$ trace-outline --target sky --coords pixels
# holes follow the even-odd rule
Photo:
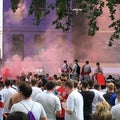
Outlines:
[[[3,0],[0,0],[0,51],[1,49],[0,53],[1,51],[0,55],[0,59],[2,56],[2,35],[3,23],[3,19],[2,21],[3,17]]]

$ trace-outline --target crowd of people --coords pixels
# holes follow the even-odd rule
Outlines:
[[[61,76],[56,75],[50,76],[49,74],[43,75],[32,73],[32,72],[18,76],[13,80],[8,78],[3,82],[1,77],[0,86],[0,120],[120,120],[120,115],[119,117],[120,111],[120,81],[113,78],[111,74],[107,77],[104,76],[104,73],[102,68],[98,62],[96,64],[96,68],[92,75],[92,71],[88,61],[81,67],[78,62],[78,60],[74,60],[73,66],[68,65],[67,61],[65,59],[61,68]]]

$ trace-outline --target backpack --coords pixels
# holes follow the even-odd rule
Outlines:
[[[80,75],[80,67],[77,63],[76,65],[77,65],[76,73],[79,75]]]
[[[30,110],[28,110],[28,109],[21,101],[21,103],[27,110],[28,111],[27,115],[29,120],[36,120],[34,114],[32,113],[32,109]],[[34,102],[32,107],[33,108],[34,104]]]
[[[32,112],[33,111],[28,111],[28,114],[27,115],[29,120],[36,120]]]

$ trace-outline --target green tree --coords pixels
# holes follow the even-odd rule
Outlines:
[[[88,24],[89,28],[88,31],[88,35],[93,36],[95,35],[96,31],[100,30],[99,29],[99,27],[97,24],[97,18],[101,16],[103,13],[103,9],[106,5],[108,7],[109,11],[109,17],[111,18],[112,24],[109,25],[109,28],[113,28],[114,30],[114,31],[110,38],[109,42],[109,46],[111,46],[115,39],[119,39],[120,29],[120,19],[116,19],[115,16],[117,9],[116,9],[119,3],[120,5],[120,0],[74,0],[72,1],[76,1],[77,7],[77,9],[75,9],[76,13],[76,15],[79,10],[84,14],[86,14],[88,20]],[[56,3],[54,4],[49,3],[48,8],[44,11],[44,15],[42,11],[38,11],[45,2],[45,0],[31,0],[31,3],[28,11],[29,13],[29,15],[34,15],[35,19],[35,25],[39,25],[40,23],[41,17],[45,16],[51,12],[52,10],[56,9],[56,18],[57,19],[53,20],[52,24],[56,26],[54,27],[57,29],[62,29],[64,33],[65,32],[69,31],[72,26],[72,17],[73,9],[71,8],[71,4],[72,0],[56,0]],[[14,13],[16,11],[21,0],[11,0],[11,7]]]

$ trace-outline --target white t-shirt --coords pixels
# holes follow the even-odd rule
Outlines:
[[[16,90],[18,93],[18,87],[16,85],[12,85],[12,88]]]
[[[2,91],[4,96],[4,111],[5,113],[9,113],[10,111],[8,108],[9,103],[10,99],[13,94],[17,93],[16,90],[10,87],[8,88],[5,87]]]
[[[41,88],[39,88],[35,86],[33,87],[32,88],[32,92],[31,97],[34,102],[36,96],[37,95],[42,92]]]
[[[117,97],[115,100],[115,105],[119,104]]]
[[[95,94],[92,104],[92,113],[95,113],[96,109],[96,105],[100,102],[105,101],[105,100],[102,93],[99,91],[95,89],[90,89],[91,92],[92,90]]]
[[[35,101],[41,103],[43,106],[47,115],[48,120],[56,120],[55,110],[56,111],[60,111],[61,110],[61,106],[59,98],[52,93],[47,91],[43,92],[36,96],[36,97]]]
[[[68,114],[66,111],[65,116],[65,120],[83,120],[83,99],[82,95],[75,90],[71,93],[70,93],[67,99],[66,104],[67,110],[71,110],[73,113],[72,114]]]
[[[113,116],[113,119],[118,120],[120,120],[120,103],[116,105],[111,108],[111,112]]]
[[[29,111],[32,111],[33,115],[34,115],[36,120],[40,120],[41,118],[46,117],[46,114],[43,107],[40,103],[35,102],[30,99],[26,100],[23,100],[20,102],[13,105],[11,109],[10,113],[17,111],[23,112],[27,114],[29,109]]]

